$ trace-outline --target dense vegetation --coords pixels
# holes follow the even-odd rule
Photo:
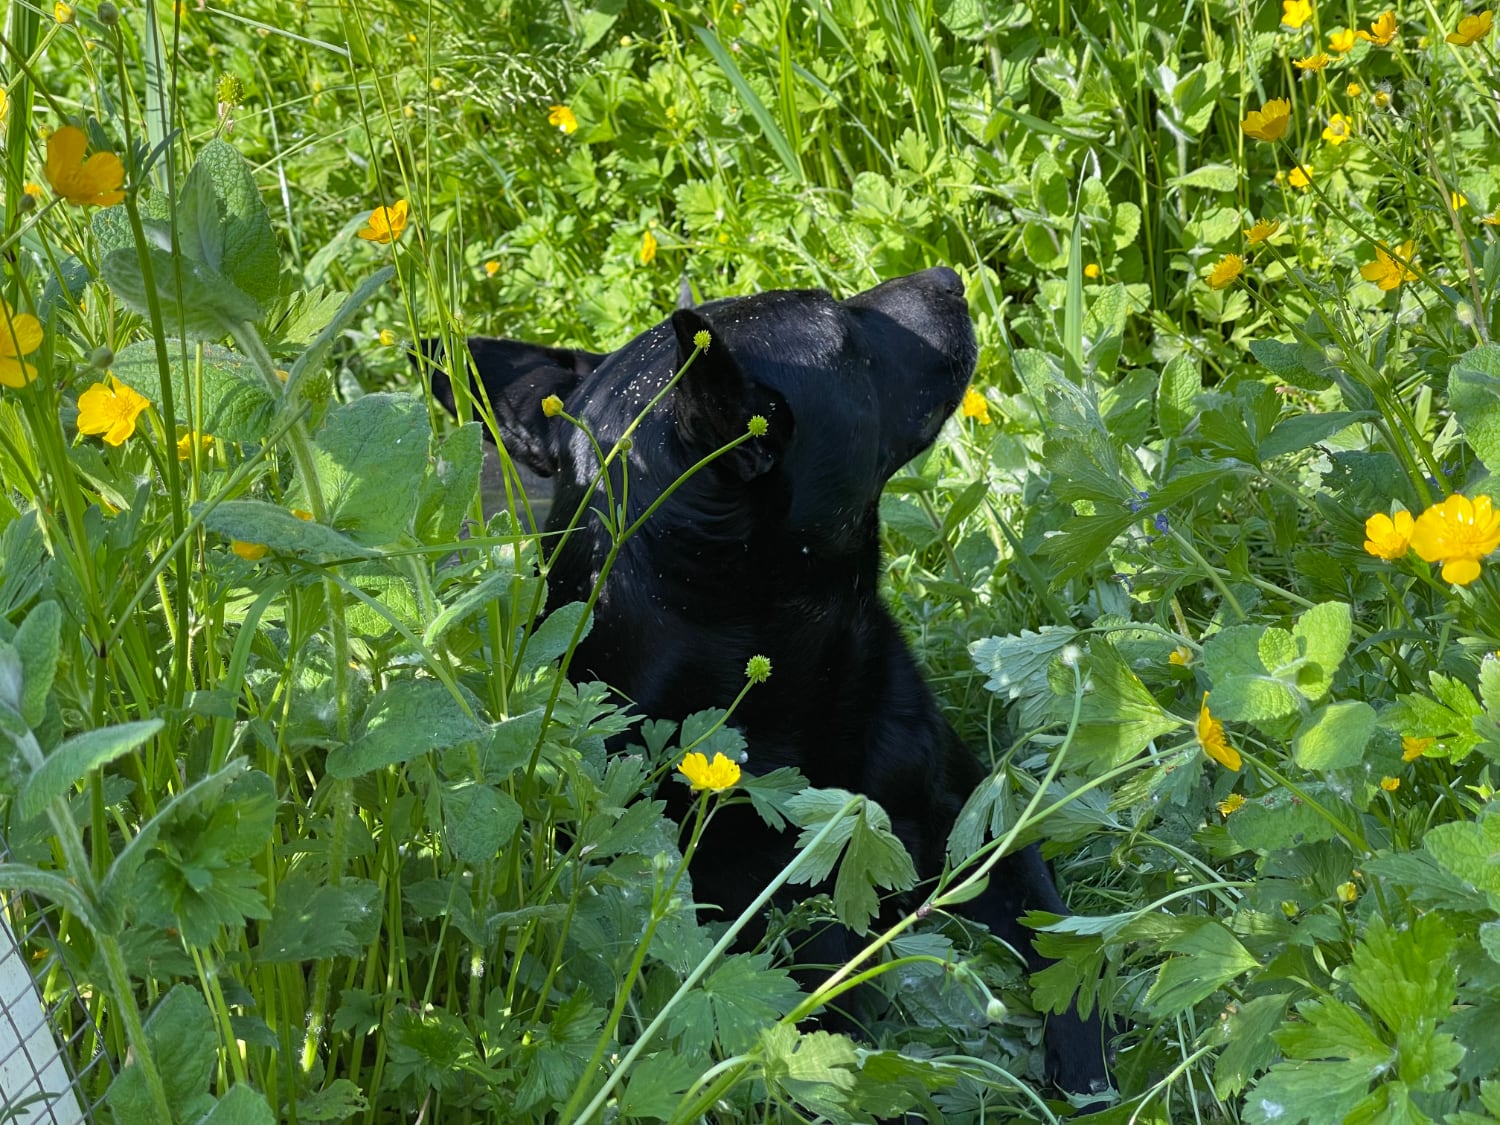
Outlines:
[[[70,1031],[80,1058],[104,1051],[86,1092],[113,1122],[866,1120],[912,1110],[932,1120],[1055,1120],[1073,1109],[1039,1084],[1041,1015],[1078,991],[1118,1024],[1118,1102],[1099,1121],[1477,1122],[1500,1119],[1500,821],[1493,780],[1500,753],[1500,518],[1487,497],[1500,462],[1500,75],[1490,14],[1444,3],[989,4],[974,0],[377,4],[114,5],[10,5],[0,56],[5,138],[0,393],[0,801],[15,916],[45,910],[57,941],[28,951]],[[694,297],[817,284],[844,293],[939,262],[965,275],[983,351],[973,393],[934,451],[897,477],[885,499],[889,594],[956,723],[996,769],[955,830],[949,903],[997,849],[1044,837],[1076,915],[1048,927],[1055,966],[1028,983],[1016,959],[941,909],[871,938],[867,968],[893,1001],[860,1042],[805,1029],[780,921],[759,953],[725,953],[725,920],[694,917],[677,833],[652,797],[689,749],[735,752],[732,715],[648,722],[563,676],[583,607],[539,619],[547,547],[510,465],[481,501],[481,422],[443,418],[407,355],[413,340],[483,331],[607,349]],[[747,778],[702,803],[749,799],[804,826],[810,842],[793,882],[842,857],[838,890],[801,910],[865,925],[872,888],[886,889],[879,820],[856,800]],[[603,740],[629,728],[644,752],[606,758]]]

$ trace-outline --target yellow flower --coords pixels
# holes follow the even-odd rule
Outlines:
[[[1102,275],[1101,267],[1096,263],[1091,262],[1084,266],[1083,271],[1084,276],[1091,280],[1096,280]]]
[[[1283,10],[1281,21],[1283,25],[1293,29],[1300,29],[1312,16],[1312,5],[1310,0],[1283,0],[1282,6]]]
[[[84,132],[71,124],[58,129],[48,137],[44,172],[55,193],[69,202],[81,206],[91,205],[110,206],[122,201],[125,194],[121,189],[124,179],[124,169],[119,157],[112,153],[100,152],[84,160],[87,141]]]
[[[1393,792],[1399,788],[1400,784],[1400,779],[1395,777],[1386,776],[1381,778],[1380,785],[1381,789],[1387,792]]]
[[[711,764],[701,752],[693,752],[686,755],[678,768],[695,791],[708,790],[718,792],[732,787],[739,781],[741,774],[740,766],[721,753],[716,753]]]
[[[1243,231],[1250,245],[1257,245],[1269,241],[1279,230],[1281,223],[1277,220],[1256,220],[1250,229]]]
[[[43,190],[40,185],[34,182],[26,182],[23,186],[23,191],[37,200],[41,201],[43,197]]]
[[[182,436],[176,444],[177,457],[178,461],[188,461],[191,457],[195,443],[201,453],[205,456],[211,451],[214,439],[212,435],[204,433],[196,433],[189,431]]]
[[[1289,100],[1279,98],[1270,100],[1259,110],[1251,110],[1242,122],[1242,132],[1255,139],[1273,143],[1285,133],[1289,122],[1291,108]]]
[[[1418,275],[1409,267],[1414,260],[1415,242],[1409,239],[1397,248],[1394,256],[1385,246],[1376,245],[1376,261],[1360,267],[1361,277],[1374,283],[1384,291],[1393,290],[1406,281],[1414,280]]]
[[[408,222],[409,203],[404,199],[398,199],[393,206],[380,206],[372,211],[366,221],[366,225],[356,232],[360,238],[382,244],[389,244],[400,238]]]
[[[1344,115],[1336,113],[1331,116],[1328,124],[1322,132],[1322,139],[1326,142],[1335,146],[1343,143],[1353,134],[1353,122]]]
[[[1352,29],[1339,29],[1329,33],[1329,49],[1336,53],[1345,53],[1352,49],[1356,41],[1356,32]]]
[[[550,418],[560,415],[564,409],[564,405],[562,399],[556,395],[549,395],[543,398],[541,405],[544,416]]]
[[[1226,799],[1217,804],[1218,811],[1226,818],[1244,806],[1246,802],[1244,797],[1237,793],[1230,793]]]
[[[1244,261],[1238,254],[1230,253],[1225,255],[1215,266],[1205,281],[1210,289],[1219,290],[1227,287],[1243,274]]]
[[[1366,537],[1364,549],[1373,556],[1388,560],[1403,559],[1408,552],[1415,518],[1409,511],[1402,510],[1396,512],[1394,517],[1380,512],[1368,518],[1365,525]]]
[[[1288,183],[1294,188],[1305,190],[1309,188],[1312,182],[1312,171],[1309,165],[1299,165],[1291,169],[1288,175]]]
[[[234,554],[248,561],[257,561],[269,553],[269,548],[262,544],[236,540],[231,540],[230,548]]]
[[[130,387],[120,383],[111,374],[107,383],[94,383],[78,397],[77,429],[82,434],[102,436],[106,444],[119,446],[134,433],[138,416],[149,406],[148,401]]]
[[[1376,46],[1383,47],[1388,46],[1395,37],[1397,29],[1397,22],[1393,11],[1387,11],[1373,21],[1368,32],[1364,31],[1355,32],[1358,38],[1370,42]]]
[[[1468,202],[1467,197],[1460,192],[1455,190],[1450,192],[1449,201],[1453,210],[1456,211],[1466,207]]]
[[[1318,52],[1301,59],[1293,59],[1293,65],[1306,72],[1317,72],[1325,68],[1331,60],[1330,56],[1323,52]]]
[[[1447,34],[1446,41],[1455,45],[1470,46],[1488,35],[1492,27],[1493,13],[1489,10],[1484,10],[1477,14],[1467,15],[1459,20],[1456,32]]]
[[[1351,98],[1358,97],[1363,91],[1362,86],[1357,82],[1350,82],[1346,87],[1346,95]]]
[[[378,334],[378,339],[380,344],[387,347],[395,345],[397,341],[397,336],[393,331],[387,328],[382,328]]]
[[[487,277],[493,278],[498,272],[500,268],[499,261],[491,260],[484,263],[484,270]]]
[[[964,417],[977,420],[980,425],[991,425],[989,405],[985,397],[971,386],[966,391],[962,401],[961,410]]]
[[[1376,108],[1383,111],[1389,109],[1392,103],[1392,95],[1390,89],[1385,83],[1373,90],[1372,96],[1372,100]]]
[[[1179,645],[1174,648],[1167,658],[1169,663],[1176,666],[1186,666],[1190,664],[1192,659],[1192,652],[1186,645]]]
[[[1424,755],[1435,743],[1436,739],[1432,737],[1402,736],[1402,760],[1409,763]]]
[[[0,116],[3,116],[8,107],[8,93],[2,88],[0,88]]]
[[[548,123],[556,127],[566,134],[573,134],[578,129],[578,122],[572,110],[567,105],[551,105],[549,112]]]
[[[1358,895],[1358,891],[1355,885],[1352,881],[1347,881],[1338,885],[1336,889],[1336,894],[1340,901],[1346,904],[1351,904],[1356,901]]]
[[[16,313],[8,303],[0,297],[0,385],[13,388],[23,387],[37,377],[35,367],[21,358],[40,346],[43,340],[43,331],[36,317],[28,313]]]
[[[54,17],[56,22],[61,25],[66,25],[74,22],[75,16],[74,8],[61,0],[59,0],[54,6]]]
[[[1207,702],[1209,692],[1205,692],[1203,698],[1198,719],[1195,724],[1195,735],[1205,753],[1214,760],[1232,771],[1240,771],[1242,762],[1239,752],[1227,742],[1222,722],[1212,717]]]
[[[1493,510],[1491,499],[1487,494],[1470,498],[1455,494],[1424,512],[1416,519],[1411,540],[1412,547],[1425,562],[1443,562],[1442,579],[1458,585],[1467,585],[1479,577],[1481,571],[1480,560],[1500,547],[1500,513]]]
[[[1500,209],[1497,209],[1495,212],[1482,218],[1481,222],[1486,225],[1493,226],[1500,226]]]
[[[648,228],[643,234],[639,255],[642,265],[649,265],[655,258],[658,247],[658,241]]]

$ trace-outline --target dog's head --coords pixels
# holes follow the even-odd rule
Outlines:
[[[782,527],[814,549],[834,549],[867,519],[891,474],[929,446],[958,403],[973,371],[977,351],[962,283],[952,269],[936,268],[893,280],[841,301],[820,290],[775,291],[679,310],[668,320],[607,356],[486,338],[469,340],[478,378],[510,455],[545,476],[557,476],[560,490],[583,486],[598,470],[591,442],[563,420],[543,416],[542,399],[556,394],[606,449],[692,356],[688,371],[638,428],[630,462],[643,473],[634,495],[657,493],[696,461],[742,436],[754,414],[766,418],[766,433],[739,446],[710,470],[755,490],[759,503],[775,508]],[[440,372],[433,379],[435,393],[451,408],[454,388]],[[695,342],[705,331],[710,344],[694,358]]]

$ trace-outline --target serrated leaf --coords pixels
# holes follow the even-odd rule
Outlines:
[[[711,1063],[706,1057],[692,1050],[665,1049],[639,1058],[631,1067],[628,1078],[619,1099],[619,1109],[623,1118],[631,1120],[639,1119],[670,1120],[682,1097]]]
[[[1298,765],[1308,770],[1329,770],[1346,768],[1358,763],[1377,724],[1377,715],[1373,708],[1361,701],[1343,701],[1330,704],[1316,712],[1306,721],[1293,742],[1293,755]]]
[[[228,280],[203,264],[184,259],[175,263],[170,253],[150,245],[145,249],[152,271],[156,302],[168,333],[193,339],[214,340],[230,335],[237,324],[254,322],[262,313],[258,303]],[[100,271],[107,284],[128,308],[143,316],[150,317],[151,299],[140,259],[134,248],[116,250],[104,256]],[[176,282],[181,279],[180,295]]]
[[[215,1104],[207,1089],[215,1068],[217,1034],[207,1005],[197,990],[180,982],[158,1003],[144,1023],[145,1035],[158,1069],[175,1121],[197,1121]],[[105,1097],[120,1125],[162,1125],[154,1111],[139,1064],[132,1060],[118,1072]]]
[[[323,1088],[310,1092],[299,1093],[297,1100],[297,1118],[299,1122],[342,1122],[368,1109],[368,1103],[361,1089],[347,1078],[337,1078]]]
[[[297,872],[277,884],[275,905],[271,917],[259,927],[259,941],[253,953],[257,963],[287,963],[359,956],[379,932],[381,887],[373,881],[345,876],[336,886],[319,882],[310,875]]]
[[[834,908],[841,922],[858,934],[864,934],[880,908],[876,888],[899,890],[910,888],[916,881],[915,867],[903,846],[890,830],[889,817],[879,805],[867,799],[856,804],[853,813],[841,817],[825,839],[811,846],[819,830],[839,814],[852,795],[840,789],[809,789],[787,802],[787,812],[803,830],[796,845],[804,857],[791,881],[817,884],[838,866],[834,889]]]
[[[1344,1121],[1352,1108],[1363,1098],[1371,1080],[1369,1065],[1362,1060],[1335,1062],[1284,1062],[1276,1064],[1245,1096],[1244,1119],[1250,1125],[1301,1125],[1304,1121],[1317,1125]]]
[[[1332,838],[1336,833],[1334,826],[1311,806],[1288,793],[1278,790],[1248,802],[1227,821],[1226,826],[1232,839],[1242,848],[1264,854]],[[1314,791],[1314,795],[1322,799],[1323,793]]]
[[[1423,846],[1443,867],[1476,888],[1493,895],[1500,895],[1500,816],[1491,814],[1476,822],[1458,821],[1432,826],[1423,836]]]
[[[58,746],[26,780],[17,798],[17,810],[23,819],[40,815],[51,802],[65,796],[75,783],[83,779],[90,771],[118,758],[144,744],[163,727],[161,719],[151,719],[101,728],[71,737]]]
[[[523,818],[522,810],[515,800],[506,793],[489,785],[473,782],[461,782],[444,788],[442,794],[445,840],[460,862],[475,864],[494,858],[511,838]]]
[[[371,702],[350,745],[330,750],[325,766],[330,776],[346,778],[400,763],[429,752],[482,738],[486,728],[460,705],[445,685],[433,679],[397,680],[378,694]]]
[[[1225,926],[1210,920],[1195,927],[1191,932],[1168,943],[1166,950],[1182,955],[1170,959],[1162,965],[1157,978],[1146,996],[1146,1005],[1157,1017],[1170,1018],[1185,1011],[1214,993],[1224,984],[1243,973],[1259,967],[1259,963]]]
[[[1220,192],[1229,192],[1235,190],[1241,173],[1231,165],[1208,163],[1197,167],[1187,173],[1172,178],[1169,182],[1170,186],[1196,188]]]
[[[1163,367],[1157,397],[1157,423],[1165,437],[1179,437],[1197,417],[1196,399],[1202,392],[1201,376],[1195,359],[1191,355],[1183,354],[1174,357]]]
[[[263,1094],[244,1084],[236,1084],[229,1089],[199,1121],[197,1125],[274,1125],[277,1120]],[[299,1103],[299,1121],[302,1116]]]
[[[1260,460],[1264,462],[1279,456],[1302,451],[1325,440],[1355,424],[1377,416],[1372,411],[1337,412],[1297,415],[1277,423],[1270,432],[1260,443],[1258,450]]]
[[[1349,605],[1339,602],[1326,602],[1308,609],[1299,617],[1293,628],[1293,636],[1299,643],[1299,650],[1309,666],[1298,670],[1296,683],[1299,691],[1311,702],[1318,702],[1331,687],[1333,678],[1345,655],[1352,635],[1352,611]]]
[[[453,431],[440,445],[435,459],[422,480],[415,523],[416,536],[424,542],[443,543],[456,540],[465,517],[479,489],[483,456],[481,424],[470,422]]]
[[[343,534],[315,521],[303,520],[287,509],[260,500],[233,500],[220,503],[203,516],[203,527],[231,539],[264,545],[279,553],[317,558],[364,558],[375,554]],[[195,516],[203,505],[195,505],[193,509]]]
[[[771,967],[769,953],[730,955],[704,979],[700,991],[690,997],[690,1005],[681,1011],[674,1010],[670,1023],[673,1033],[698,1038],[711,1026],[715,1037],[725,1055],[739,1054],[750,1049],[764,1028],[780,1019],[802,998],[801,990],[785,969]]]
[[[47,697],[53,685],[60,655],[61,609],[56,601],[48,600],[35,605],[17,629],[12,643],[19,658],[23,684],[17,700],[22,719],[29,726],[34,728],[41,723],[45,713]],[[23,812],[23,816],[34,815]]]
[[[1273,1063],[1278,1047],[1270,1035],[1282,1023],[1290,998],[1287,994],[1272,994],[1254,998],[1238,1006],[1226,1021],[1221,1022],[1215,1032],[1216,1040],[1225,1044],[1214,1063],[1214,1090],[1221,1097],[1232,1097],[1244,1089],[1252,1078]]]
[[[528,638],[520,666],[521,674],[528,674],[558,659],[566,653],[574,631],[587,610],[586,602],[572,602],[554,609]],[[592,626],[592,618],[588,619],[580,634],[580,640],[587,636]]]
[[[186,404],[196,397],[201,418],[201,432],[223,440],[237,442],[259,442],[266,438],[278,403],[261,373],[248,358],[216,345],[203,345],[200,363],[196,348],[189,352],[185,364],[181,347],[174,342],[168,346],[169,380],[179,421],[187,421],[183,416]],[[128,345],[116,355],[110,371],[115,377],[149,400],[159,410],[163,407],[162,390],[155,344],[149,340]]]
[[[375,393],[330,409],[323,425],[315,436],[315,465],[331,526],[370,546],[388,544],[411,532],[419,495],[418,488],[394,486],[394,482],[419,481],[427,465],[431,427],[423,400],[409,394]]]
[[[1492,474],[1500,473],[1500,346],[1484,343],[1458,358],[1451,370],[1448,382],[1449,402],[1454,415],[1469,444]]]
[[[1079,710],[1079,719],[1067,752],[1070,765],[1098,773],[1117,766],[1135,756],[1155,738],[1180,727],[1183,721],[1166,712],[1113,646],[1097,636],[1090,643],[1086,664],[1086,689]],[[1062,710],[1071,711],[1071,703],[1065,703]]]
[[[858,1055],[852,1042],[845,1037],[818,1031],[802,1035],[794,1028],[776,1026],[763,1030],[760,1039],[765,1081],[814,1113],[823,1115],[832,1120],[849,1120],[848,1094],[855,1086]]]
[[[464,590],[453,602],[446,606],[429,622],[423,635],[423,644],[430,647],[451,628],[473,614],[499,600],[503,607],[508,601],[505,596],[518,577],[513,570],[492,570],[487,573],[479,583]]]
[[[220,260],[212,265],[232,283],[258,303],[263,313],[274,303],[279,287],[279,257],[268,211],[256,185],[251,167],[237,149],[221,139],[212,139],[199,150],[185,186],[190,188],[200,176],[218,205],[217,232],[213,237],[219,248]]]

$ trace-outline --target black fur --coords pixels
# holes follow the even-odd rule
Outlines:
[[[687,480],[626,545],[598,600],[593,628],[575,655],[571,676],[608,682],[653,717],[674,718],[729,704],[743,683],[747,659],[759,653],[772,659],[772,678],[751,690],[733,717],[748,741],[750,772],[795,765],[814,785],[861,792],[881,803],[924,878],[938,875],[955,815],[985,773],[942,715],[879,593],[878,500],[892,473],[929,446],[963,394],[975,365],[976,345],[960,279],[950,269],[938,268],[891,281],[841,302],[818,290],[772,292],[685,308],[608,356],[488,339],[470,339],[475,365],[511,456],[556,483],[550,527],[560,530],[583,502],[598,468],[593,446],[574,426],[542,416],[541,398],[556,393],[607,450],[685,361],[700,330],[712,340],[674,390],[641,422],[627,458],[629,519],[638,515],[693,463],[743,433],[752,414],[765,417],[769,430]],[[737,915],[792,855],[792,836],[774,834],[747,808],[722,809],[693,866],[698,897]],[[1033,846],[1002,860],[986,892],[964,909],[1041,966],[1017,917],[1029,908],[1066,912],[1045,864]],[[1069,1013],[1048,1023],[1048,1064],[1062,1088],[1084,1093],[1107,1085],[1099,1024]],[[550,607],[585,598],[598,577],[610,544],[591,515],[557,555],[548,575]],[[451,404],[452,386],[437,372],[434,389]],[[588,502],[602,508],[602,490]]]

